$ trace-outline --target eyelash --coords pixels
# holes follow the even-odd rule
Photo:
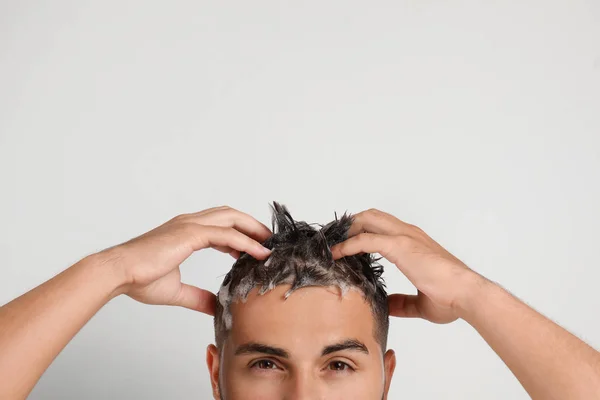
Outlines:
[[[329,363],[327,367],[328,369],[337,373],[348,373],[353,372],[356,370],[347,363],[339,360],[334,360]],[[280,369],[276,362],[272,360],[268,359],[261,359],[254,362],[249,367],[261,370],[273,370]],[[271,367],[264,368],[260,367],[261,363],[270,363]],[[336,364],[338,364],[338,367],[342,366],[342,369],[335,369],[331,367]]]
[[[339,360],[333,360],[335,361],[331,361],[328,365],[328,369],[333,371],[337,373],[345,373],[354,372],[355,370],[354,368],[347,363]],[[335,364],[339,364],[341,365],[343,369],[334,369],[330,368]]]
[[[272,370],[279,369],[279,368],[276,362],[270,359],[261,359],[254,362],[250,365],[250,368],[254,368],[264,370]],[[259,365],[262,363],[270,363],[276,368],[261,368]]]

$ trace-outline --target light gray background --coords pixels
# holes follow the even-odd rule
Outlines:
[[[0,1],[0,303],[6,302],[46,280],[84,256],[147,231],[177,214],[228,204],[269,222],[268,201],[277,200],[287,204],[297,218],[326,223],[338,212],[377,207],[421,227],[469,265],[499,283],[594,346],[600,346],[599,242],[600,210],[600,4],[596,1],[348,1],[288,2],[114,1]],[[212,397],[204,358],[206,345],[212,341],[212,318],[183,309],[141,305],[123,296],[104,307],[58,357],[31,394],[31,399],[203,399]],[[390,398],[521,399],[528,398],[505,366],[465,322],[439,326],[416,320],[393,320],[390,341],[399,358]],[[184,281],[216,291],[232,260],[218,252],[203,251],[183,265]],[[385,274],[391,292],[414,292],[414,288],[391,266]]]

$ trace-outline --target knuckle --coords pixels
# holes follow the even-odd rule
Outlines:
[[[424,232],[420,227],[413,224],[407,224],[410,229],[420,233],[424,233]]]
[[[226,218],[233,219],[239,219],[244,217],[244,213],[232,208],[227,208],[223,209],[222,213],[228,217]]]
[[[172,218],[172,221],[176,221],[179,222],[189,217],[189,214],[183,213],[185,214],[179,214]]]
[[[229,221],[236,220],[240,218],[242,213],[239,211],[235,209],[228,206],[223,206],[217,210],[217,212],[220,216],[220,217],[225,219]]]
[[[224,211],[230,208],[230,207],[223,205],[225,206],[218,206],[209,208],[204,210],[197,214],[202,215],[207,215]]]
[[[366,211],[367,215],[373,216],[376,217],[381,215],[382,213],[381,211],[375,208],[371,208]]]

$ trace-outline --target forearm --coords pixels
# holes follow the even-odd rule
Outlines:
[[[533,399],[586,399],[595,398],[600,392],[600,354],[582,341],[559,326],[535,311],[498,286],[488,281],[481,280],[472,285],[470,299],[461,306],[462,317],[475,328],[512,371]]]
[[[0,308],[0,392],[0,398],[20,399],[26,397],[40,377],[57,355],[83,326],[102,306],[119,293],[121,278],[102,255],[93,255],[83,260],[36,288]]]

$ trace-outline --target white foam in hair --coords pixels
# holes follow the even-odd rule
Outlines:
[[[347,239],[349,229],[353,220],[351,215],[346,214],[325,225],[314,226],[302,221],[294,221],[286,207],[273,202],[273,235],[262,244],[273,251],[265,261],[255,259],[247,253],[243,253],[228,272],[219,291],[215,325],[217,339],[232,327],[230,305],[236,300],[246,301],[248,295],[253,288],[257,287],[259,295],[267,293],[278,285],[285,284],[292,285],[285,295],[285,299],[299,288],[310,286],[338,286],[342,297],[351,289],[360,290],[378,315],[384,314],[387,322],[387,297],[383,280],[381,276],[383,269],[370,254],[363,253],[333,261],[331,247]]]

